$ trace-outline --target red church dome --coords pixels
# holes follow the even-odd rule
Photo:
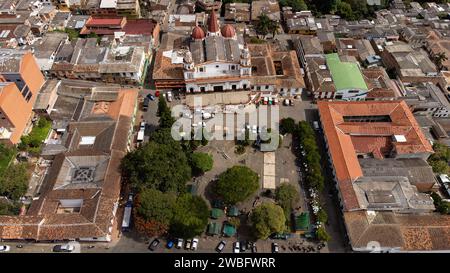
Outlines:
[[[236,34],[236,32],[233,26],[229,24],[227,24],[222,28],[221,32],[223,37],[227,38],[231,38],[235,36]]]
[[[200,39],[200,40],[205,38],[205,33],[201,27],[197,26],[195,27],[194,28],[192,32],[192,35],[191,35],[193,39]]]
[[[208,32],[213,33],[215,33],[219,31],[218,19],[216,14],[214,10],[212,10],[208,19]]]

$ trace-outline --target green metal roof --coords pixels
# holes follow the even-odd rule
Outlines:
[[[236,206],[232,206],[227,212],[228,216],[233,216],[235,217],[239,215],[239,210]]]
[[[331,54],[326,54],[326,62],[328,67],[330,71],[335,85],[337,90],[352,89],[357,89],[366,90],[368,89],[358,65],[352,62],[342,62],[336,52]]]
[[[213,235],[218,235],[220,232],[220,224],[218,223],[212,222],[214,223],[210,223],[208,227],[208,234]]]
[[[295,217],[295,230],[297,231],[301,230],[305,231],[309,230],[310,226],[310,224],[309,213],[301,213],[301,214]]]
[[[234,236],[236,232],[236,228],[233,226],[229,224],[225,224],[224,227],[223,231],[224,235],[228,236],[229,237]]]
[[[213,208],[211,211],[211,218],[217,219],[221,217],[223,215],[223,211],[222,210],[217,208]]]

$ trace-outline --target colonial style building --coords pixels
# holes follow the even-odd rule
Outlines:
[[[185,54],[183,63],[184,67],[184,79],[186,83],[186,92],[220,91],[244,89],[250,88],[250,78],[252,74],[251,61],[251,57],[248,49],[243,43],[243,38],[237,36],[235,29],[230,25],[225,25],[220,30],[216,14],[212,12],[208,21],[207,33],[205,33],[201,27],[197,26],[193,29],[189,49]]]

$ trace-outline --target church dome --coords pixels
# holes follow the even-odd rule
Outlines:
[[[192,38],[197,40],[198,39],[204,39],[205,37],[205,33],[201,27],[197,26],[193,29],[192,34]]]
[[[222,28],[221,32],[223,37],[228,38],[233,38],[236,34],[236,32],[233,26],[229,24],[227,24]]]

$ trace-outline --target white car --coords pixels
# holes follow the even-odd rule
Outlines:
[[[170,102],[173,100],[173,96],[171,91],[168,91],[167,94],[167,101]]]
[[[253,134],[257,134],[257,127],[258,126],[254,125],[252,126],[252,130],[251,130]]]
[[[177,241],[176,249],[177,247],[177,249],[181,249],[183,246],[184,240],[181,238],[180,237]]]
[[[197,250],[199,240],[196,238],[195,237],[192,241],[191,250],[195,250],[193,251]]]
[[[143,120],[140,124],[140,130],[145,130],[146,126],[146,122],[144,121]]]
[[[75,246],[73,245],[67,244],[63,244],[65,245],[55,245],[53,249],[53,252],[71,252],[75,250]]]
[[[285,99],[284,101],[284,105],[287,106],[291,105],[290,104],[290,100],[289,99]]]
[[[0,245],[0,252],[6,252],[10,251],[10,246],[6,245]]]
[[[235,242],[233,245],[233,253],[240,253],[240,244],[239,242]]]

